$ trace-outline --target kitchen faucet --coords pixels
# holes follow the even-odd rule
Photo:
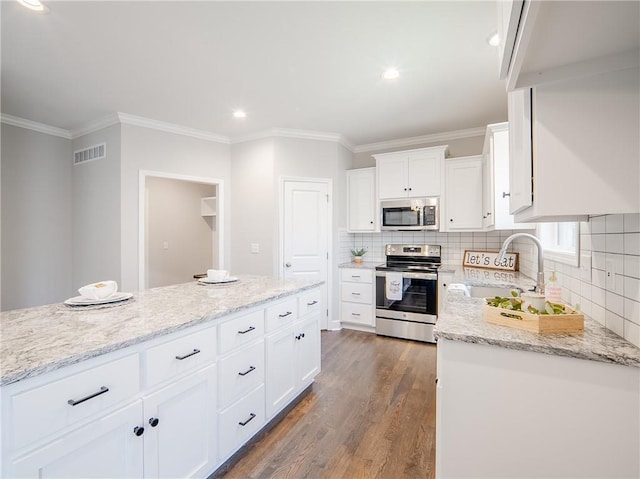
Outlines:
[[[525,237],[531,239],[536,244],[538,252],[538,267],[535,291],[540,294],[545,294],[544,263],[544,261],[542,244],[538,238],[528,233],[517,233],[508,237],[504,242],[499,254],[498,261],[502,262],[506,253],[509,244],[515,239],[519,237]]]

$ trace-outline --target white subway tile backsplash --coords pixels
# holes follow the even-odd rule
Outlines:
[[[605,252],[606,250],[606,235],[604,234],[593,234],[592,236],[591,234],[592,251]]]
[[[592,268],[602,271],[606,271],[606,253],[600,252],[593,252],[592,255]]]
[[[587,234],[581,234],[580,237],[580,247],[581,251],[591,251],[592,249],[592,240],[591,235]]]
[[[624,262],[623,273],[624,275],[636,278],[640,278],[640,256],[625,256]]]
[[[595,304],[596,304],[602,307],[605,307],[606,303],[605,296],[605,290],[594,285],[592,285],[591,290],[591,301]]]
[[[592,312],[591,317],[599,323],[604,326],[605,326],[605,311],[604,307],[601,306],[594,303],[592,303]]]
[[[640,325],[640,302],[638,302],[628,298],[624,298],[624,315],[625,319],[634,323]]]
[[[621,254],[624,253],[624,243],[623,239],[624,235],[620,233],[621,234],[605,234],[605,240],[606,252],[611,253],[617,253]]]
[[[623,233],[623,215],[607,215],[605,217],[606,233]]]
[[[636,324],[626,321],[624,327],[624,337],[625,339],[640,348],[640,327]]]
[[[640,232],[640,213],[634,213],[630,214],[624,214],[623,216],[624,232]]]
[[[601,216],[591,217],[589,222],[591,226],[591,234],[598,234],[606,232],[606,216]]]
[[[606,308],[607,310],[615,313],[620,316],[624,316],[624,300],[623,296],[618,295],[614,293],[607,291],[605,294]]]
[[[623,235],[624,237],[624,254],[631,255],[640,255],[640,233],[627,233]]]
[[[624,280],[624,295],[625,297],[636,301],[640,301],[640,280],[636,278],[626,277],[625,275]]]
[[[607,310],[605,314],[605,326],[612,331],[620,336],[624,337],[624,322],[625,324],[624,318],[612,312]]]

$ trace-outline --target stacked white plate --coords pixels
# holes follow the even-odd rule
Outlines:
[[[69,306],[91,306],[115,303],[125,301],[133,297],[132,293],[117,292],[110,296],[106,298],[100,299],[92,299],[82,296],[78,296],[65,300],[64,303]]]
[[[216,280],[210,279],[207,277],[205,277],[198,279],[198,283],[203,284],[221,284],[230,283],[238,281],[239,277],[229,276],[225,278],[220,280]]]

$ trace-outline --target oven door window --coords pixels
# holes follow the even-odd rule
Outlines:
[[[382,211],[382,222],[383,226],[394,226],[401,227],[420,226],[420,210],[414,210],[408,207],[385,207]]]
[[[403,278],[403,292],[401,300],[390,300],[386,297],[385,276],[376,276],[376,308],[413,313],[437,315],[437,280],[431,279]]]

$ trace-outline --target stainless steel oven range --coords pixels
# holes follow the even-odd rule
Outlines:
[[[435,343],[433,331],[438,312],[437,283],[438,268],[441,263],[441,245],[420,245],[388,244],[385,249],[386,263],[376,267],[376,282],[375,286],[376,304],[376,333],[380,335]]]

